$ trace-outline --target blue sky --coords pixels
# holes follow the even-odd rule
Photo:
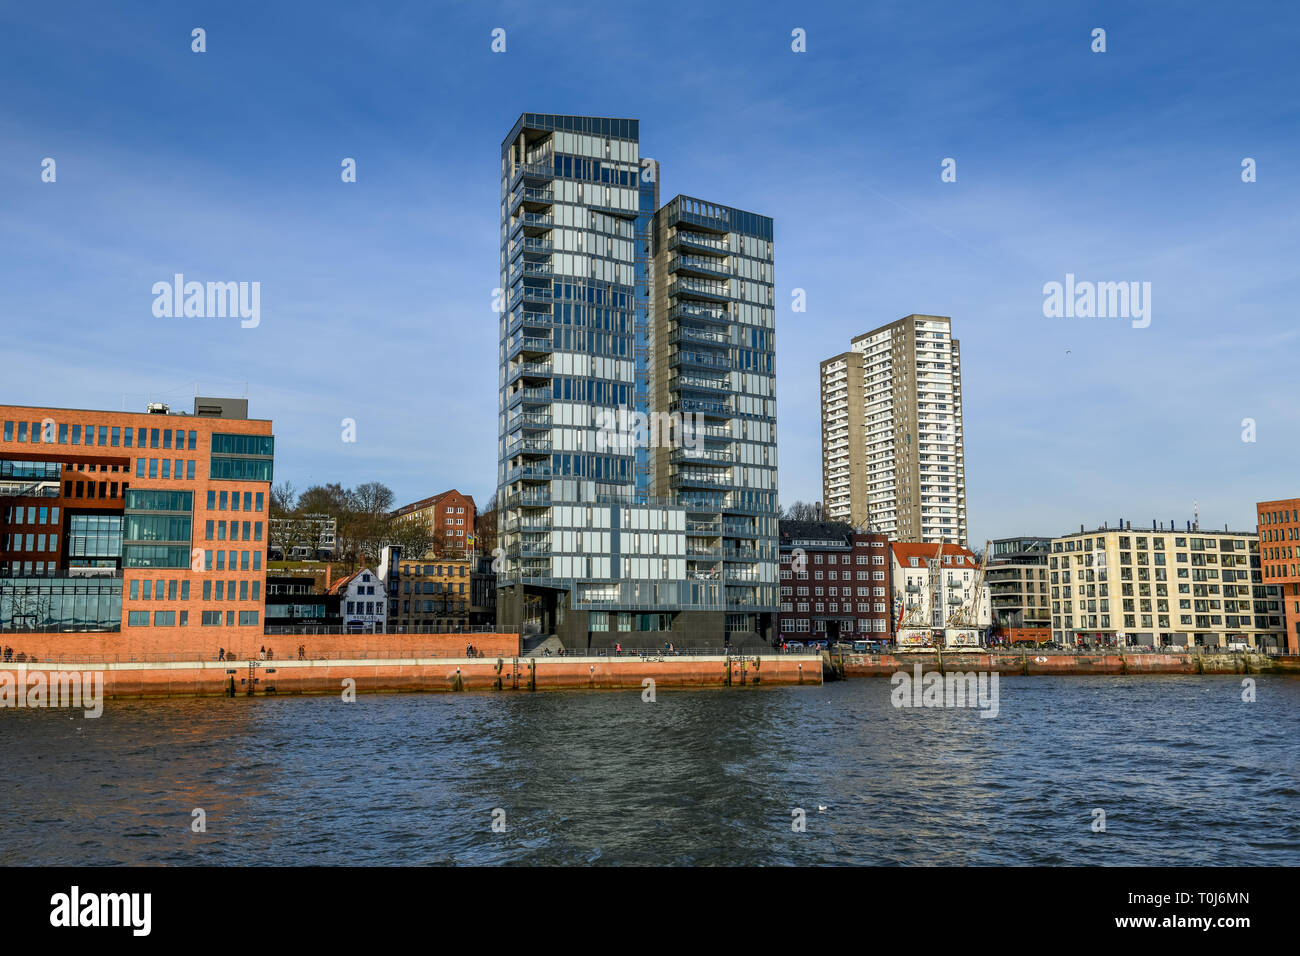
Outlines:
[[[1299,14],[1286,4],[908,3],[853,4],[386,3],[7,4],[0,16],[0,320],[4,330],[0,402],[140,409],[148,396],[187,408],[197,381],[203,394],[242,394],[246,382],[252,415],[276,420],[278,478],[297,483],[384,481],[405,502],[455,486],[485,502],[495,481],[498,144],[521,111],[639,117],[643,154],[661,160],[663,198],[682,192],[769,215],[776,221],[777,358],[782,501],[821,497],[817,365],[856,334],[914,312],[950,315],[963,349],[970,538],[1058,533],[1108,520],[1187,520],[1195,498],[1205,525],[1252,528],[1255,500],[1300,495],[1300,409],[1294,386],[1300,357]],[[150,288],[179,271],[196,280],[260,281],[263,319],[255,330],[228,319],[155,319]],[[1070,272],[1082,279],[1152,283],[1152,325],[1135,330],[1126,319],[1045,319],[1041,286]],[[340,182],[341,158],[357,159],[358,183]],[[790,312],[791,288],[806,289],[808,312]],[[957,159],[957,183],[940,182],[942,158]],[[190,52],[192,28],[207,30],[207,53]],[[1107,52],[1090,52],[1092,28],[1107,29]],[[40,182],[42,158],[57,160],[57,182]],[[1242,158],[1257,160],[1258,182],[1241,182]],[[357,420],[357,442],[341,442],[341,419]],[[793,28],[807,30],[807,53],[791,52]],[[507,30],[507,53],[490,52],[495,27]],[[1242,442],[1242,418],[1256,420],[1257,442]]]

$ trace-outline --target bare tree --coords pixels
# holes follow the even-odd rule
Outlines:
[[[269,504],[270,508],[269,513],[271,518],[284,516],[292,513],[296,510],[298,497],[296,489],[292,482],[286,480],[271,488]]]
[[[820,510],[815,504],[797,501],[781,513],[781,520],[814,522],[821,520]]]

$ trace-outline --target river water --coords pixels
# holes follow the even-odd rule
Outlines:
[[[98,720],[65,710],[0,710],[1,864],[847,864],[1300,865],[1300,680],[1257,676],[1255,703],[1242,702],[1241,677],[1005,677],[996,719],[970,709],[893,708],[889,680],[863,679],[812,687],[660,691],[651,703],[637,691],[358,696],[354,703],[318,697],[109,702]],[[207,832],[192,832],[195,809],[204,812]],[[1094,832],[1094,809],[1105,810],[1105,832]],[[794,831],[797,807],[807,815],[805,832]]]

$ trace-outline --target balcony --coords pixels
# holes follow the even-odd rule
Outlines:
[[[524,362],[510,367],[506,384],[512,383],[517,380],[534,381],[541,379],[549,379],[552,375],[552,365],[548,362],[539,363],[533,362]],[[546,401],[551,401],[548,389]]]
[[[731,342],[729,337],[726,333],[709,329],[694,328],[689,326],[679,326],[669,337],[670,344],[676,345],[684,343],[720,347],[724,348],[730,346]]]
[[[680,276],[689,276],[706,278],[730,279],[730,273],[725,259],[693,255],[673,256],[668,263],[667,270],[669,274],[675,273]]]
[[[517,164],[511,172],[510,180],[512,185],[521,180],[528,180],[536,182],[546,182],[554,179],[554,163],[553,156],[544,156],[533,162]]]
[[[670,284],[668,291],[669,296],[677,296],[688,299],[695,299],[720,302],[729,302],[731,297],[726,283],[692,278],[679,278]]]
[[[701,253],[717,256],[728,256],[731,251],[727,242],[712,236],[700,233],[678,230],[668,243],[668,249],[673,252],[678,250]]]
[[[507,334],[512,335],[518,332],[525,327],[540,328],[550,328],[554,326],[554,318],[552,313],[548,311],[533,311],[525,309],[514,313],[508,325]],[[522,299],[522,294],[516,298]]]
[[[720,535],[721,529],[716,521],[686,521],[685,534],[688,536],[702,536],[715,537]]]
[[[552,426],[552,415],[545,413],[521,413],[512,417],[508,422],[508,431],[548,429]]]
[[[551,337],[522,337],[512,340],[508,350],[508,358],[513,359],[521,355],[528,354],[536,356],[549,353],[553,350]]]
[[[717,451],[705,449],[694,450],[686,448],[678,448],[671,453],[671,461],[675,463],[696,461],[701,462],[711,462],[730,465],[736,463],[737,457],[733,451]]]
[[[731,407],[728,403],[706,401],[693,399],[683,399],[672,403],[669,407],[670,412],[685,412],[698,413],[706,417],[725,418],[731,418],[733,414]]]
[[[522,403],[527,404],[549,404],[553,401],[552,390],[548,387],[520,388],[509,395],[509,407]]]
[[[554,223],[551,214],[541,213],[525,212],[521,215],[511,220],[511,233],[513,234],[522,228],[525,236],[540,237],[552,229]]]
[[[522,254],[529,255],[550,255],[553,251],[553,244],[551,240],[544,238],[535,238],[525,237],[520,241],[511,242],[509,249],[510,257],[512,261]]]
[[[507,457],[524,456],[528,457],[549,456],[553,445],[549,438],[521,438],[510,443],[507,447]]]
[[[511,269],[509,281],[512,285],[521,277],[539,279],[548,279],[552,276],[553,272],[550,262],[534,262],[525,260],[521,264],[517,264]]]
[[[729,312],[725,309],[713,308],[689,302],[681,302],[669,309],[669,318],[683,322],[690,322],[726,326],[730,326],[731,320]]]
[[[728,489],[732,488],[732,480],[729,472],[724,470],[716,471],[689,469],[683,469],[672,476],[672,484],[673,488],[698,487]]]
[[[713,513],[720,512],[727,507],[726,496],[718,494],[697,493],[693,494],[688,492],[678,496],[678,503],[689,512],[698,513]]]
[[[674,354],[670,363],[670,367],[693,366],[701,368],[729,370],[734,366],[727,354],[682,350]]]
[[[725,378],[715,378],[690,374],[681,374],[670,380],[669,385],[670,390],[679,389],[689,389],[728,393],[732,391],[730,382]]]
[[[554,204],[554,197],[553,190],[548,186],[544,187],[528,186],[521,180],[511,192],[509,206],[511,216],[522,203],[527,210],[536,212]]]
[[[508,506],[523,508],[549,508],[552,503],[550,491],[546,490],[535,490],[527,492],[521,492],[511,496],[507,500]]]
[[[550,481],[553,476],[552,470],[549,466],[521,465],[510,469],[507,474],[507,481],[512,483],[516,481],[534,482],[539,481]]]

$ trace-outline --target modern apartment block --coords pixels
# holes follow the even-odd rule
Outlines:
[[[1201,647],[1225,649],[1234,644],[1263,649],[1279,647],[1284,638],[1281,585],[1265,583],[1261,569],[1260,542],[1255,532],[1207,531],[1188,523],[1185,531],[1153,521],[1151,528],[1104,528],[1053,538],[1049,563],[1053,639],[1062,643],[1110,646]]]
[[[889,543],[886,535],[859,533],[843,522],[780,522],[780,607],[777,630],[783,641],[825,640],[831,643],[864,639],[889,640],[891,629],[891,561]]]
[[[820,366],[823,460],[823,496],[827,520],[840,520],[905,541],[967,543],[967,530],[960,345],[952,336],[949,317],[914,314],[851,339],[851,350],[823,361]]]
[[[776,568],[778,524],[774,347],[773,223],[770,218],[679,195],[657,212],[654,225],[653,302],[646,341],[651,423],[663,413],[687,441],[649,443],[649,493],[678,503],[686,510],[687,577],[720,599],[728,632],[767,634],[777,602]]]
[[[1286,635],[1285,640],[1286,654],[1300,654],[1300,542],[1300,498],[1257,502],[1258,534],[1262,580],[1266,586],[1276,586],[1279,590],[1283,608]]]
[[[776,601],[774,322],[771,219],[680,195],[658,209],[658,166],[641,158],[638,120],[524,113],[502,143],[499,458],[499,535],[504,558],[498,581],[498,622],[530,632],[559,635],[570,648],[627,644],[661,642],[648,632],[669,631],[678,645],[770,640]]]
[[[893,542],[891,546],[893,561],[891,575],[894,590],[895,640],[900,647],[933,645],[942,647],[977,646],[982,644],[991,622],[989,586],[981,580],[979,563],[972,552],[962,546],[944,543]]]
[[[986,579],[989,589],[995,638],[1005,643],[1029,641],[1043,643],[1051,640],[1051,619],[1048,576],[1048,564],[1052,539],[1044,537],[1020,537],[993,540],[987,558]]]
[[[0,631],[55,635],[119,631],[124,653],[159,654],[194,646],[215,656],[218,646],[252,652],[263,642],[267,504],[273,474],[274,444],[271,421],[248,419],[246,400],[195,398],[195,415],[172,412],[164,405],[151,405],[147,414],[0,405]]]

